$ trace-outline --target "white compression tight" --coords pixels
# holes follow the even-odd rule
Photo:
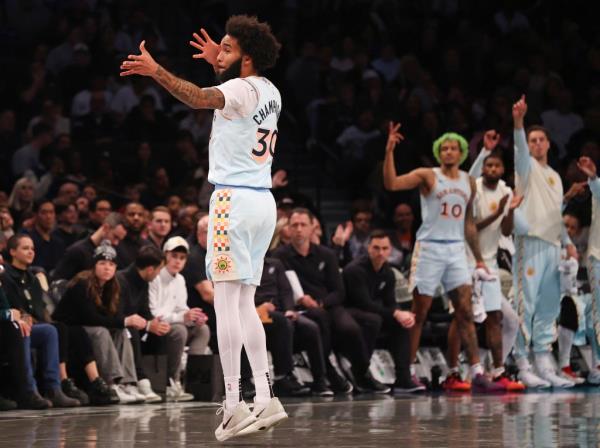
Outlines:
[[[244,346],[252,369],[256,388],[256,401],[263,402],[270,400],[272,393],[269,377],[268,363],[265,332],[255,308],[254,297],[256,286],[250,285],[245,285],[238,281],[214,282],[215,299],[214,304],[217,321],[217,333],[220,358],[225,379],[226,393],[226,405],[230,410],[237,405],[241,399],[240,394],[240,370],[242,345]]]

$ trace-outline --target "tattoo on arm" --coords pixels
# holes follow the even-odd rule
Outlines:
[[[179,100],[190,107],[196,109],[202,108],[209,109],[222,109],[225,104],[225,100],[221,91],[213,87],[207,88],[201,88],[192,83],[177,77],[160,66],[159,66],[154,77],[154,79]]]
[[[473,204],[475,193],[474,182],[471,177],[472,195],[467,205],[465,219],[465,238],[477,262],[478,261],[482,261],[477,228],[473,214]]]

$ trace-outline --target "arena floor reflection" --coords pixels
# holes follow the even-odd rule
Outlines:
[[[316,399],[308,401],[285,400],[286,408],[291,418],[274,430],[260,436],[236,439],[226,444],[232,446],[376,447],[399,446],[432,447],[547,447],[558,446],[585,447],[598,445],[600,424],[600,391],[595,389],[496,396],[461,395],[430,395],[398,397],[366,397],[330,400]],[[217,422],[216,405],[192,403],[64,410],[52,410],[44,412],[18,411],[0,414],[0,447],[113,447],[117,448],[182,446],[191,447],[218,446],[212,432]]]

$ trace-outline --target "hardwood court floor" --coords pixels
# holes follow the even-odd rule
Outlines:
[[[198,403],[117,406],[101,408],[82,408],[73,410],[17,411],[0,413],[0,447],[78,447],[92,448],[101,447],[127,448],[134,447],[271,446],[276,447],[427,447],[545,447],[562,446],[577,447],[600,446],[600,390],[588,388],[579,390],[490,396],[478,395],[431,395],[392,397],[365,396],[327,401],[323,399],[284,400],[290,418],[275,429],[259,436],[234,439],[221,445],[214,438],[213,431],[219,420],[215,413],[217,405]]]

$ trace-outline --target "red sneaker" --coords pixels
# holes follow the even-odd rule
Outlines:
[[[567,366],[562,368],[560,374],[561,377],[573,382],[577,385],[585,383],[585,379],[580,377],[579,375],[572,370],[571,366]]]
[[[508,392],[523,392],[526,390],[526,386],[522,383],[518,381],[515,381],[510,378],[507,373],[503,373],[503,374],[493,380],[494,383],[502,385],[506,390]]]
[[[471,389],[471,384],[462,380],[460,374],[455,372],[450,374],[445,380],[442,384],[443,389],[447,391],[454,392],[469,392]]]

